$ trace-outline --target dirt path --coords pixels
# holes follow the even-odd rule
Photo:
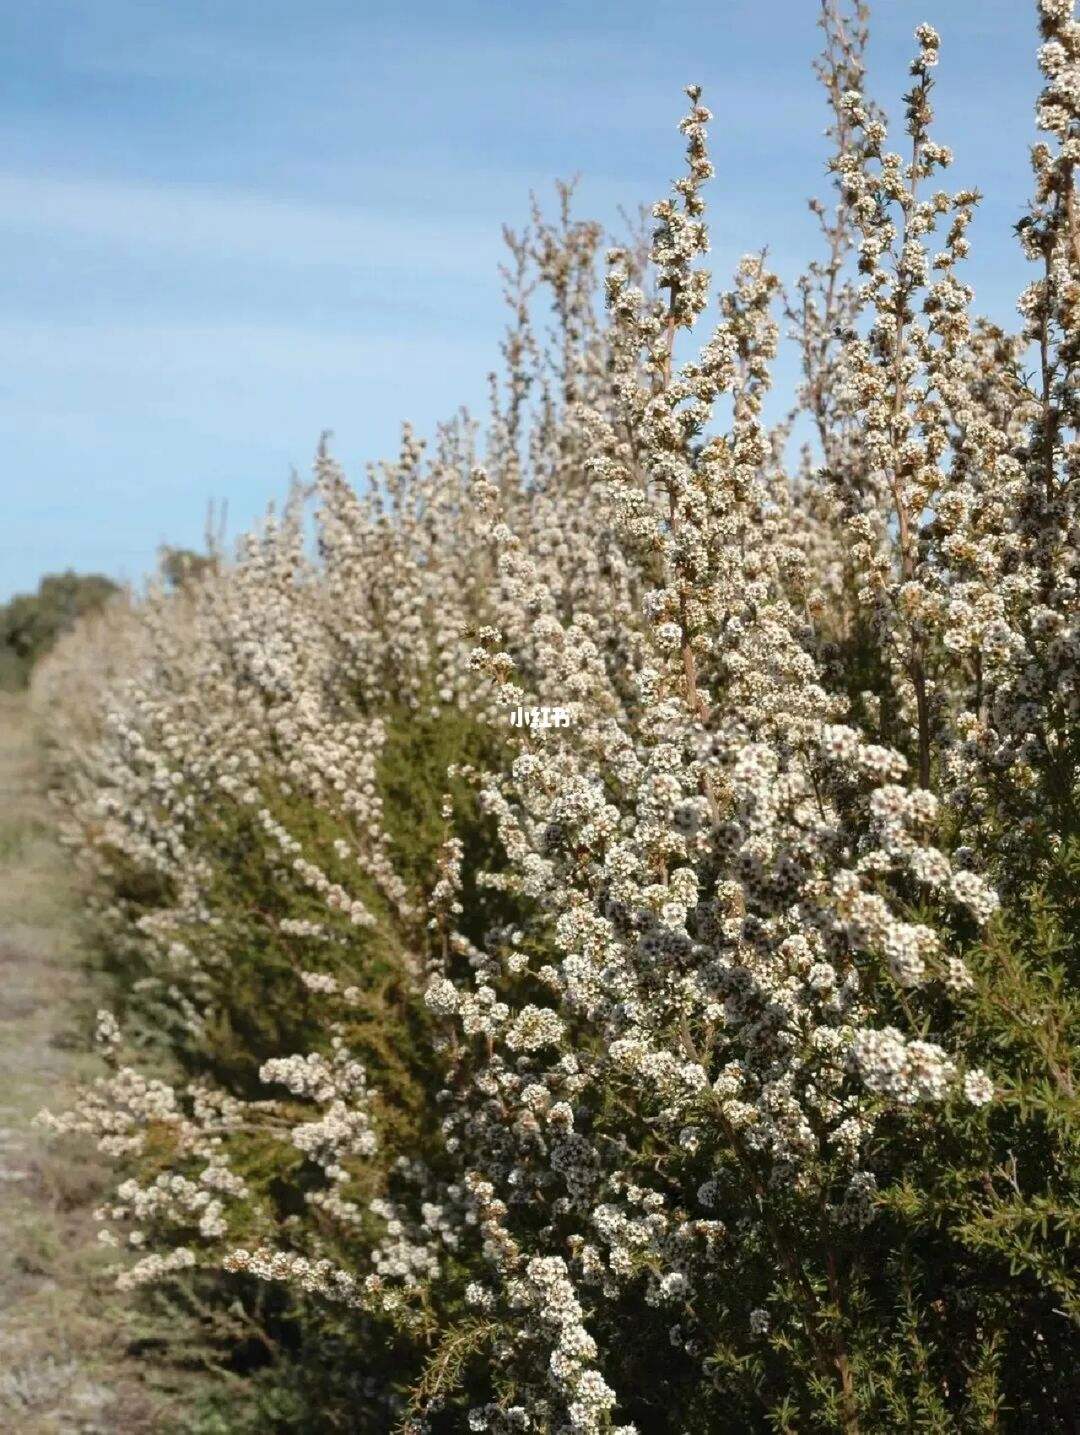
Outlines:
[[[122,1435],[186,1429],[171,1398],[151,1381],[152,1365],[132,1355],[134,1313],[112,1295],[101,1273],[108,1254],[98,1246],[92,1212],[102,1189],[102,1172],[91,1155],[62,1144],[58,1148],[29,1123],[40,1108],[63,1109],[76,1083],[101,1069],[82,1036],[94,994],[79,960],[75,899],[65,857],[52,838],[48,807],[38,792],[36,750],[25,701],[0,692],[0,1431],[36,1435],[46,1432],[99,1432]]]

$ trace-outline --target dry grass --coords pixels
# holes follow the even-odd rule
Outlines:
[[[175,1372],[165,1374],[133,1354],[137,1315],[114,1294],[102,1273],[109,1256],[97,1245],[92,1211],[104,1188],[103,1171],[91,1152],[54,1146],[30,1124],[41,1107],[63,1108],[76,1083],[99,1070],[85,1037],[94,994],[79,957],[77,903],[64,856],[52,839],[47,806],[39,794],[35,743],[27,705],[22,698],[0,693],[0,1230],[0,1430],[40,1435],[46,1432],[104,1432],[114,1435],[189,1429],[180,1412]]]

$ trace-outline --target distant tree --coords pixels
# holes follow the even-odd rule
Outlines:
[[[162,576],[170,588],[176,589],[193,580],[197,580],[206,572],[216,566],[216,558],[211,554],[200,553],[190,549],[167,546],[161,546],[159,553],[159,567]]]
[[[61,634],[71,628],[82,615],[100,607],[120,589],[113,581],[100,574],[76,574],[72,569],[60,574],[49,574],[41,579],[36,594],[18,594],[0,608],[0,686],[11,688],[25,685],[34,664],[53,644]]]

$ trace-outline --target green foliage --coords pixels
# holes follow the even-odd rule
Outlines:
[[[126,1029],[165,1074],[175,1069],[249,1099],[268,1096],[258,1069],[272,1055],[328,1049],[324,1001],[303,988],[300,970],[325,972],[357,991],[338,1029],[371,1078],[382,1151],[341,1192],[362,1206],[390,1185],[389,1164],[397,1151],[438,1162],[436,1089],[443,1078],[433,1058],[431,1019],[408,972],[424,934],[394,913],[371,878],[346,868],[333,843],[349,834],[347,820],[331,806],[266,786],[261,802],[332,880],[345,880],[377,920],[372,928],[353,927],[299,880],[257,823],[251,806],[207,799],[187,826],[187,841],[209,872],[203,926],[170,931],[170,940],[200,954],[198,974],[176,973],[171,995],[144,948],[117,941],[117,932],[171,904],[169,885],[105,848],[110,901],[98,937],[99,962],[111,976]],[[220,1394],[193,1414],[192,1429],[203,1435],[260,1430],[381,1432],[390,1428],[391,1408],[404,1410],[410,1387],[449,1389],[478,1357],[468,1318],[455,1338],[423,1340],[381,1321],[245,1277],[199,1273],[144,1296],[151,1340],[182,1317],[186,1344],[162,1346],[161,1357],[181,1366],[206,1362],[222,1376]],[[465,775],[446,777],[452,765],[482,764],[492,758],[492,736],[465,713],[426,718],[403,706],[389,713],[378,778],[394,860],[421,912],[435,878],[439,851],[448,834],[441,794],[453,794],[471,907],[463,928],[479,938],[488,927],[513,915],[509,898],[476,888],[475,871],[495,858],[495,833]],[[288,1221],[299,1219],[317,1175],[292,1145],[257,1131],[230,1146],[232,1166],[248,1184],[252,1198],[230,1210],[230,1238],[239,1244],[280,1243]],[[211,1018],[192,1028],[176,1020],[175,985],[190,982]],[[152,1142],[135,1167],[142,1182],[169,1171],[173,1152]],[[283,918],[317,922],[331,934],[328,942],[282,935]],[[348,1264],[349,1250],[331,1221],[323,1221],[319,1237],[326,1254]]]
[[[435,882],[437,857],[447,834],[447,820],[441,815],[444,796],[451,797],[454,811],[454,835],[462,842],[463,908],[459,929],[474,941],[480,941],[488,927],[514,919],[516,908],[505,898],[477,886],[476,872],[494,868],[501,859],[494,822],[478,810],[474,787],[461,769],[496,770],[506,759],[490,728],[480,725],[471,714],[441,708],[435,716],[425,716],[423,704],[418,712],[401,706],[389,712],[386,723],[386,738],[378,773],[387,833],[397,870],[415,893],[427,897]]]
[[[16,595],[0,609],[0,688],[24,687],[33,666],[52,646],[61,634],[70,630],[79,618],[103,606],[119,589],[113,581],[101,575],[78,575],[72,569],[60,574],[45,575],[41,580],[36,593]]]
[[[959,1378],[957,1367],[967,1366],[972,1408],[1000,1408],[1010,1427],[1022,1416],[1040,1430],[1070,1432],[1080,1400],[1080,1287],[1076,1254],[1080,1231],[1080,1103],[1075,1089],[1080,1033],[1080,841],[1074,833],[1046,846],[1047,859],[1014,894],[971,963],[977,983],[960,1016],[963,1048],[971,1063],[982,1062],[993,1075],[999,1096],[985,1111],[953,1110],[944,1121],[913,1122],[897,1143],[895,1180],[881,1195],[889,1241],[902,1241],[932,1298],[923,1300],[924,1320],[939,1326],[933,1361],[940,1371],[939,1387]]]

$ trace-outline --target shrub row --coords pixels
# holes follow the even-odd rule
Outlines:
[[[611,247],[598,311],[599,226],[575,220],[566,187],[555,219],[508,236],[510,325],[485,437],[462,415],[428,448],[406,426],[400,453],[357,494],[321,445],[312,480],[237,551],[63,642],[38,673],[66,833],[80,861],[118,1004],[97,1025],[109,1070],[55,1126],[90,1133],[118,1165],[117,1189],[100,1215],[125,1287],[155,1287],[203,1312],[223,1365],[252,1377],[251,1420],[280,1430],[624,1432],[1071,1429],[1080,1400],[1076,1087],[1077,1018],[1080,309],[1080,33],[1070,0],[1041,0],[1035,196],[1018,238],[1032,269],[1014,336],[974,316],[965,265],[976,190],[937,188],[952,157],[931,131],[937,33],[919,26],[900,155],[864,85],[865,9],[823,5],[820,72],[830,109],[832,195],[818,204],[824,253],[786,293],[760,253],[744,259],[707,335],[707,110],[690,87],[685,165],[648,238]],[[803,360],[792,419],[815,433],[800,463],[761,415],[782,325]],[[513,725],[512,712],[555,706],[568,723]]]

